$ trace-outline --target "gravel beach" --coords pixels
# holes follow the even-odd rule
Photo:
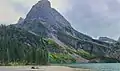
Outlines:
[[[83,69],[77,68],[73,68],[62,66],[34,66],[40,68],[38,69],[31,69],[32,66],[1,66],[0,69],[0,71],[92,71],[89,69]]]

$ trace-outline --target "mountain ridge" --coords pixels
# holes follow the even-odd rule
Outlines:
[[[114,46],[114,44],[108,43],[94,39],[91,37],[81,33],[77,31],[73,28],[72,27],[70,23],[58,12],[53,8],[51,8],[51,5],[49,1],[47,0],[42,0],[40,1],[33,6],[30,11],[27,15],[25,19],[20,23],[15,25],[15,26],[26,30],[34,33],[37,35],[41,35],[46,38],[49,38],[53,40],[61,46],[63,47],[66,46],[72,47],[72,48],[77,50],[78,51],[82,49],[92,54],[97,54],[97,56],[104,57],[108,57],[115,58],[117,59],[118,57],[119,56],[115,57],[114,54],[115,53],[109,53],[114,51],[112,49],[117,46]],[[116,52],[116,49],[115,50]]]
[[[66,32],[70,35],[79,37],[80,38],[78,34],[77,35],[78,32],[72,28],[72,27],[68,21],[58,12],[54,9],[52,8],[51,7],[49,3],[51,3],[47,0],[45,0],[40,1],[36,4],[35,4],[27,15],[24,21],[24,23],[22,23],[23,27],[22,25],[23,29],[25,27],[26,28],[29,24],[26,23],[37,22],[42,22],[40,23],[48,29],[48,33],[49,31],[51,35],[52,32],[54,35],[59,31],[63,30],[63,32],[65,32],[66,34]],[[86,38],[92,38],[88,36],[81,33],[78,33],[84,36],[86,36]],[[42,6],[44,7],[41,7]]]

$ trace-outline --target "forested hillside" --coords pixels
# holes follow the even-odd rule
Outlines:
[[[7,26],[1,25],[0,28],[0,55],[1,53],[0,60],[0,64],[3,65],[11,65],[18,64],[18,65],[22,64],[26,65],[33,64],[39,65],[37,64],[47,64],[48,60],[48,52],[46,48],[47,43],[42,37],[38,36],[36,36],[26,31],[22,30],[18,28],[16,28],[13,26]]]
[[[47,38],[43,38],[42,35],[36,35],[33,33],[29,31],[29,32],[19,28],[14,27],[16,26],[11,25],[7,26],[3,25],[0,25],[0,55],[1,53],[0,60],[0,65],[45,65],[49,63],[75,63],[76,61],[76,57],[78,57],[77,55],[75,58],[74,54],[77,54],[75,50],[71,48],[67,47],[63,47],[59,45],[55,42],[52,40]]]

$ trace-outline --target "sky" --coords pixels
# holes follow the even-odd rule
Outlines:
[[[50,0],[52,4],[52,7],[58,10],[71,24],[75,29],[83,33],[93,37],[93,38],[97,38],[101,36],[105,37],[109,37],[117,40],[120,36],[120,0]],[[33,4],[34,6],[35,2],[36,4],[38,0],[0,0],[0,23],[3,24],[9,24],[16,23],[19,18],[20,17],[26,18],[25,17],[26,15],[29,11]]]

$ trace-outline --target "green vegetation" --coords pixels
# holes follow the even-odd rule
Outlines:
[[[48,41],[49,47],[49,52],[50,50],[49,57],[49,62],[52,63],[57,63],[61,64],[70,63],[75,63],[76,62],[75,58],[72,57],[69,53],[70,52],[65,51],[67,47],[62,47],[57,44],[57,43],[52,40],[49,39]]]
[[[97,56],[93,54],[91,54],[89,52],[82,50],[78,50],[76,53],[82,57],[89,60],[95,57]]]
[[[54,63],[74,63],[76,62],[75,58],[74,58],[69,54],[70,53],[65,51],[65,47],[62,47],[57,44],[57,43],[50,39],[46,39],[39,36],[35,36],[35,35],[22,29],[18,28],[15,27],[10,25],[11,26],[7,26],[1,25],[0,28],[0,55],[1,53],[0,58],[0,65],[45,65],[49,63],[47,62]]]
[[[62,53],[64,51],[63,47],[59,46],[57,43],[52,40],[48,39],[47,42],[48,40],[48,49],[50,52],[57,53]]]
[[[75,59],[68,54],[58,53],[51,53],[49,54],[50,62],[53,63],[65,64],[70,63],[75,63],[77,61]]]
[[[82,49],[77,50],[71,49],[68,48],[67,51],[72,54],[74,54],[74,53],[84,58],[89,60],[96,57],[96,55],[94,54],[90,54],[89,52],[85,51]]]
[[[104,57],[105,58],[101,58],[100,63],[120,63],[120,60],[117,59]]]
[[[47,45],[47,41],[46,41],[41,37],[34,36],[34,35],[30,33],[20,29],[16,28],[13,26],[7,26],[1,25],[0,28],[0,55],[1,53],[0,58],[0,65],[40,65],[47,64],[48,62],[48,54]]]
[[[98,56],[89,52],[85,51],[81,49],[75,50],[74,48],[66,46],[61,46],[56,43],[56,42],[51,39],[47,39],[40,36],[35,35],[29,32],[19,28],[17,28],[11,25],[7,26],[1,25],[0,28],[0,65],[45,65],[49,63],[57,63],[61,64],[72,63],[76,63],[78,58],[80,56],[88,60],[93,60],[94,62],[94,59],[99,58],[100,60],[100,62],[118,62],[118,60],[109,58],[101,58]],[[115,46],[117,47],[113,49],[116,49],[120,46]]]

